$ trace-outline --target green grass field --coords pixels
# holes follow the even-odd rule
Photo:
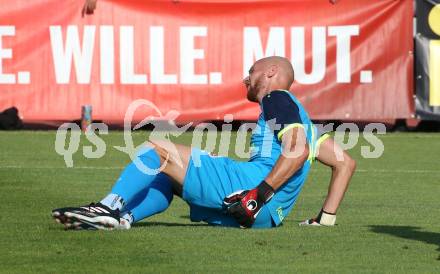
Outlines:
[[[334,227],[298,227],[298,222],[317,213],[325,196],[330,173],[329,169],[319,164],[315,164],[294,209],[281,227],[269,230],[246,230],[212,227],[199,223],[190,223],[188,206],[177,197],[166,212],[144,221],[128,231],[65,231],[49,217],[52,208],[64,206],[80,205],[99,200],[109,189],[125,164],[129,162],[128,156],[114,149],[113,145],[123,145],[123,132],[112,132],[104,138],[107,145],[107,154],[101,159],[86,159],[82,154],[82,145],[91,145],[82,138],[80,149],[74,156],[74,168],[66,168],[63,158],[54,151],[55,131],[24,132],[0,132],[0,273],[13,273],[39,272],[44,273],[178,273],[248,273],[252,272],[297,273],[440,273],[440,134],[408,133],[393,133],[380,136],[386,150],[380,159],[363,159],[360,146],[367,143],[363,140],[349,152],[358,161],[358,168],[346,197],[338,213],[338,225]],[[147,136],[145,132],[135,133],[135,139],[138,144]],[[176,141],[186,144],[190,144],[190,135],[185,135]]]

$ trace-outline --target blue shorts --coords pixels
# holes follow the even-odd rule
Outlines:
[[[183,186],[183,198],[190,206],[190,217],[192,221],[204,221],[213,225],[229,226],[238,227],[238,223],[229,215],[225,214],[223,207],[223,199],[228,195],[239,190],[245,190],[254,188],[268,175],[273,166],[258,162],[241,162],[225,157],[213,156],[204,151],[194,148],[193,147]],[[258,215],[253,228],[269,228],[275,226],[268,208],[264,206]]]

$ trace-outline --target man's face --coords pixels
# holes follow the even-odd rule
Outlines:
[[[250,68],[249,72],[249,76],[242,80],[245,85],[247,90],[247,99],[252,102],[257,102],[257,95],[260,89],[262,89],[264,81],[264,75],[263,66],[260,64],[256,63]]]

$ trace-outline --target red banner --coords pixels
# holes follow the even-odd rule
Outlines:
[[[296,81],[291,90],[303,103],[313,119],[389,119],[410,117],[413,112],[413,49],[412,30],[413,0],[379,0],[373,1],[341,0],[333,5],[327,0],[265,1],[182,1],[100,0],[94,15],[81,17],[82,1],[74,0],[0,0],[0,110],[12,106],[17,106],[26,121],[72,120],[80,118],[82,105],[93,105],[93,118],[110,122],[122,122],[129,103],[140,98],[150,100],[164,113],[174,109],[181,113],[177,120],[204,120],[223,119],[225,114],[233,114],[235,119],[256,119],[258,112],[258,105],[246,101],[246,91],[241,82],[254,60],[265,56],[278,55],[290,58],[295,69]],[[138,111],[136,119],[140,120],[149,110]]]

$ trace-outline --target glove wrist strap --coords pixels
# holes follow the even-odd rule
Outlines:
[[[326,212],[322,209],[321,210],[316,219],[316,220],[319,224],[327,226],[331,226],[335,225],[336,219],[336,214],[334,214]]]
[[[264,203],[266,203],[272,198],[274,194],[274,189],[264,180],[257,186],[258,196],[262,198]]]

